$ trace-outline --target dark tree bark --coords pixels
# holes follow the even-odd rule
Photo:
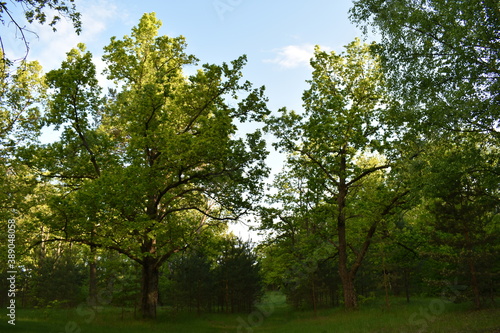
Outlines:
[[[346,237],[346,215],[345,210],[348,191],[348,186],[346,180],[346,172],[347,168],[346,163],[345,147],[341,150],[340,173],[341,173],[338,184],[338,196],[337,200],[338,208],[337,224],[338,238],[339,262],[339,274],[342,284],[345,309],[357,309],[357,298],[354,283],[355,274],[348,267],[348,252],[347,254],[348,247]]]
[[[97,249],[95,246],[91,246],[90,249],[89,274],[89,305],[94,306],[98,305],[97,304]]]
[[[89,305],[94,306],[98,305],[97,304],[97,249],[97,245],[93,244],[95,237],[95,225],[91,231],[91,243],[90,247],[89,268]]]
[[[142,268],[142,291],[141,310],[143,318],[148,319],[152,319],[156,318],[156,310],[158,302],[159,290],[159,272],[157,263],[155,259],[150,257],[145,257],[143,261]]]

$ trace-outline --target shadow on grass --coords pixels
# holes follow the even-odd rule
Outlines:
[[[241,322],[248,322],[250,314],[236,314],[210,313],[199,315],[191,313],[177,313],[167,308],[159,308],[157,321],[147,321],[134,318],[133,310],[124,311],[116,307],[100,307],[93,317],[81,316],[76,309],[18,310],[15,327],[8,324],[5,318],[0,324],[0,332],[33,333],[151,333],[159,332],[194,333],[198,332],[209,333],[213,332],[228,333],[258,333],[262,332],[285,333],[322,333],[344,332],[354,333],[363,332],[376,333],[393,332],[410,333],[422,331],[422,325],[415,325],[427,317],[425,331],[430,333],[435,332],[463,333],[468,332],[482,333],[491,332],[500,333],[500,325],[497,320],[500,316],[500,309],[496,308],[472,312],[470,304],[447,304],[437,316],[430,316],[428,309],[435,299],[429,298],[416,298],[409,304],[402,299],[391,299],[391,307],[387,308],[383,301],[376,300],[363,305],[359,311],[348,312],[340,308],[328,309],[321,309],[316,312],[310,311],[295,311],[288,306],[283,295],[276,293],[268,293],[260,306],[270,312],[259,317],[258,326],[245,325]]]

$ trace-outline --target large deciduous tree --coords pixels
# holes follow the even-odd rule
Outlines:
[[[61,139],[55,143],[37,148],[31,163],[46,177],[57,179],[56,185],[60,185],[59,195],[53,201],[54,221],[52,228],[60,232],[64,239],[118,251],[132,259],[142,267],[142,311],[144,317],[155,317],[158,298],[159,267],[175,253],[184,249],[198,238],[199,233],[212,224],[234,219],[249,211],[262,192],[262,179],[268,174],[264,159],[267,153],[259,130],[245,135],[237,133],[236,120],[242,123],[248,120],[258,121],[268,113],[262,88],[254,89],[248,81],[241,83],[242,69],[246,61],[244,56],[221,66],[207,64],[189,77],[183,74],[183,66],[196,64],[197,59],[185,52],[186,44],[183,37],[157,36],[161,23],[153,13],[144,15],[131,34],[120,39],[113,37],[105,50],[108,78],[117,84],[106,101],[102,100],[90,54],[83,49],[71,51],[61,68],[46,75],[53,92],[45,122],[64,128]]]
[[[354,282],[356,274],[367,252],[378,225],[400,202],[404,192],[395,188],[389,189],[388,172],[390,164],[383,156],[375,157],[379,154],[385,152],[384,137],[389,134],[383,123],[382,115],[388,102],[378,59],[370,54],[370,45],[363,44],[357,39],[348,45],[345,52],[341,54],[324,52],[317,48],[311,63],[313,71],[310,87],[303,95],[305,114],[301,115],[282,109],[280,117],[273,117],[269,122],[269,127],[278,139],[276,146],[289,155],[287,163],[294,171],[290,175],[300,174],[304,178],[310,202],[319,202],[331,217],[329,241],[337,247],[339,262],[339,275],[342,282],[345,307],[349,309],[356,308],[357,304]],[[356,206],[357,198],[372,187],[375,194],[370,194],[372,207],[362,210]],[[349,238],[348,231],[357,228],[362,230],[364,240],[356,248]],[[371,160],[362,157],[374,154]],[[374,177],[380,179],[373,183]]]
[[[460,257],[465,263],[470,275],[470,284],[474,292],[473,300],[477,308],[481,306],[478,258],[474,253],[482,251],[481,260],[489,261],[485,248],[496,251],[491,239],[496,221],[493,207],[498,204],[498,153],[500,126],[500,14],[498,1],[492,0],[448,1],[444,0],[405,1],[356,0],[351,11],[352,18],[359,24],[372,25],[382,38],[381,47],[377,50],[381,56],[383,68],[387,76],[391,93],[400,101],[400,107],[395,107],[395,122],[407,135],[406,146],[411,149],[416,148],[415,159],[407,168],[413,172],[407,174],[410,183],[426,204],[427,209],[436,220],[427,222],[438,244],[447,244],[451,256]]]

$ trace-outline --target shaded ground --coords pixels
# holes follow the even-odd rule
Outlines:
[[[0,332],[39,333],[135,333],[158,332],[193,333],[228,332],[257,333],[261,332],[284,333],[333,333],[337,332],[348,333],[391,333],[436,332],[463,333],[467,332],[478,333],[500,333],[500,308],[472,311],[469,304],[453,304],[430,298],[419,298],[408,304],[402,299],[391,299],[391,306],[388,310],[382,301],[376,301],[363,305],[360,311],[346,312],[342,309],[324,309],[315,313],[311,311],[293,311],[286,303],[283,295],[271,292],[255,311],[249,314],[209,314],[197,315],[193,313],[177,313],[167,308],[160,309],[158,318],[155,322],[133,319],[133,309],[109,308],[99,308],[97,312],[85,307],[74,309],[61,309],[17,310],[16,326],[9,325],[5,315],[0,323]]]

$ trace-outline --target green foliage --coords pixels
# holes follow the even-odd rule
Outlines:
[[[29,297],[33,299],[33,305],[36,307],[47,307],[54,306],[58,302],[63,302],[70,306],[75,306],[84,300],[81,290],[84,282],[85,270],[81,264],[73,262],[72,258],[66,257],[54,258],[48,257],[43,260],[38,268],[34,268],[30,275]]]
[[[399,121],[411,131],[416,129],[430,133],[440,130],[476,131],[488,134],[489,139],[498,143],[499,95],[500,88],[499,53],[500,14],[497,0],[474,0],[462,2],[439,0],[416,1],[412,0],[399,1],[365,0],[356,0],[351,11],[351,18],[360,25],[370,25],[381,35],[382,40],[378,49],[392,90],[403,104],[404,113],[399,109]]]
[[[400,205],[406,191],[387,170],[395,163],[387,158],[394,147],[389,146],[392,135],[384,121],[389,101],[378,59],[370,50],[375,45],[366,45],[357,39],[345,47],[346,51],[341,54],[323,52],[317,48],[311,63],[313,71],[310,87],[303,95],[305,114],[301,115],[282,109],[280,117],[270,117],[267,128],[280,140],[274,145],[288,155],[286,168],[283,174],[277,178],[275,186],[280,189],[279,194],[272,196],[270,203],[281,205],[282,209],[268,209],[263,228],[278,230],[278,237],[290,237],[292,253],[301,252],[301,246],[307,247],[328,242],[338,250],[339,272],[342,282],[346,307],[356,307],[354,287],[354,278],[367,252],[379,224]],[[304,243],[296,243],[299,234],[305,234]],[[283,226],[288,229],[283,235]]]
[[[20,211],[26,212],[26,200],[33,191],[36,184],[33,174],[23,163],[16,158],[16,151],[27,144],[35,142],[40,132],[40,105],[43,101],[45,94],[45,87],[42,77],[40,64],[36,62],[23,62],[10,73],[11,68],[3,66],[0,70],[1,81],[0,86],[0,216],[3,222],[20,215]]]
[[[56,205],[69,208],[64,214],[75,217],[71,226],[80,240],[90,242],[81,234],[89,234],[92,225],[102,221],[94,242],[108,248],[117,243],[121,251],[135,260],[141,261],[140,250],[130,245],[152,239],[171,244],[162,248],[162,256],[184,246],[192,232],[205,225],[203,216],[219,219],[233,218],[251,208],[251,202],[262,193],[260,180],[268,173],[262,161],[266,155],[265,145],[258,132],[249,134],[247,140],[233,138],[237,128],[233,123],[233,118],[257,120],[267,113],[261,89],[252,90],[249,82],[240,83],[241,71],[245,61],[244,57],[222,66],[206,65],[189,79],[182,74],[182,66],[195,63],[195,57],[184,53],[185,43],[183,38],[156,37],[160,23],[153,14],[146,14],[130,36],[120,40],[113,38],[104,58],[108,64],[109,78],[115,80],[119,86],[108,98],[106,102],[102,99],[91,55],[83,45],[69,53],[61,68],[48,73],[46,79],[53,92],[44,118],[45,124],[63,128],[61,139],[53,144],[26,149],[19,155],[48,179],[58,179],[62,196],[52,202]],[[229,106],[224,99],[246,91],[250,94],[236,107]],[[67,192],[67,186],[80,189],[76,192]],[[57,226],[64,222],[62,216],[54,221]],[[132,235],[132,243],[125,242]],[[85,217],[93,217],[90,222]]]
[[[162,304],[174,306],[177,309],[186,309],[195,310],[199,313],[203,311],[211,311],[215,303],[215,284],[214,275],[212,269],[213,264],[204,252],[200,251],[195,251],[191,252],[187,252],[171,262],[168,266],[168,275],[166,273],[165,280],[168,276],[168,283],[161,291],[163,298]]]
[[[500,14],[497,1],[480,1],[454,2],[438,0],[422,1],[397,1],[357,0],[350,15],[359,25],[371,25],[382,37],[381,46],[374,49],[381,57],[382,66],[388,78],[389,90],[400,101],[391,108],[393,123],[405,136],[400,149],[409,151],[412,156],[400,170],[402,176],[412,190],[416,207],[411,211],[413,225],[422,236],[430,239],[430,245],[420,250],[439,272],[425,277],[429,282],[457,276],[469,289],[468,294],[478,308],[486,297],[493,299],[499,269],[493,258],[498,255],[498,175],[499,77],[499,38]]]
[[[250,312],[262,295],[263,287],[259,263],[249,244],[235,238],[225,238],[219,240],[218,248],[220,252],[214,256],[208,256],[209,250],[201,247],[186,252],[168,264],[168,282],[164,290],[164,303],[172,305],[177,309],[184,309],[195,310],[199,313],[203,311]]]
[[[54,15],[50,20],[49,24],[54,30],[56,30],[55,26],[61,18],[59,15],[68,15],[72,20],[77,32],[81,31],[80,13],[77,12],[74,4],[74,0],[65,1],[53,0],[16,0],[15,2],[21,3],[23,7],[25,16],[29,23],[37,22],[43,24],[47,22],[47,10],[57,11],[58,15]],[[0,23],[5,24],[4,14],[6,14],[12,21],[13,19],[9,10],[7,7],[7,3],[3,2],[0,5]]]
[[[105,50],[106,73],[117,84],[104,99],[91,55],[82,44],[70,51],[59,69],[50,71],[45,78],[51,94],[45,102],[44,125],[52,125],[63,130],[60,139],[52,144],[34,144],[19,150],[18,157],[55,189],[47,200],[48,207],[42,218],[52,233],[51,240],[65,240],[116,251],[127,256],[143,267],[143,294],[149,305],[146,316],[154,316],[155,301],[157,293],[158,271],[162,264],[174,254],[198,242],[202,231],[217,229],[224,221],[236,219],[249,211],[262,196],[263,179],[269,172],[263,161],[268,154],[260,130],[236,138],[236,122],[259,121],[268,113],[263,88],[254,89],[249,82],[241,82],[242,69],[247,59],[243,56],[228,64],[216,65],[206,64],[189,78],[183,74],[183,66],[196,64],[197,59],[185,52],[186,44],[183,37],[157,36],[161,23],[153,13],[144,15],[131,34],[120,39],[113,37]]]
[[[222,243],[222,250],[217,259],[217,266],[215,269],[215,278],[217,282],[218,294],[218,304],[228,312],[250,312],[255,304],[262,296],[263,292],[260,271],[260,264],[257,260],[257,256],[253,252],[249,243],[245,243],[239,239],[231,238]]]
[[[480,146],[473,147],[467,140],[475,139],[468,135],[462,138],[463,142],[461,146],[443,144],[428,152],[428,157],[432,163],[425,170],[425,181],[422,188],[422,193],[426,199],[423,203],[432,217],[428,223],[431,241],[436,247],[432,250],[432,255],[436,260],[450,264],[445,276],[459,276],[471,286],[469,294],[479,308],[481,302],[481,298],[492,297],[492,286],[497,284],[499,273],[497,265],[492,265],[499,252],[498,206],[500,202],[498,195],[498,171],[499,165],[497,148]],[[441,172],[446,168],[446,173]]]
[[[357,40],[346,46],[346,52],[339,55],[316,50],[315,58],[311,62],[314,69],[310,89],[304,92],[305,114],[301,115],[282,109],[280,117],[273,117],[268,121],[269,129],[279,138],[275,146],[288,154],[287,164],[293,176],[302,178],[304,202],[324,202],[330,204],[336,203],[340,187],[350,187],[365,180],[364,178],[389,167],[383,157],[377,154],[383,152],[384,126],[380,117],[384,109],[386,100],[383,83],[378,65],[377,59],[372,57],[369,51],[370,47]]]

